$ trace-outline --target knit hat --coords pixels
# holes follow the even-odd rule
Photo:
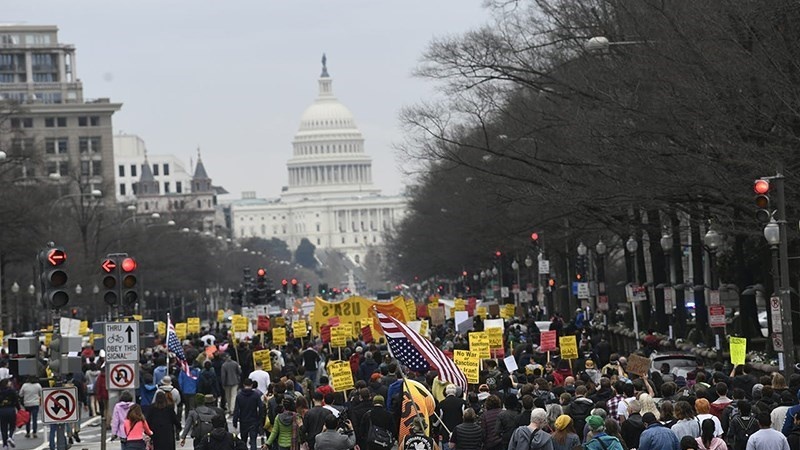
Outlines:
[[[560,415],[556,420],[554,425],[556,430],[561,431],[566,429],[572,421],[571,417],[567,415]]]
[[[586,419],[586,422],[592,431],[597,431],[604,427],[604,420],[600,416],[592,415]]]
[[[375,395],[373,398],[373,404],[385,405],[385,398],[381,395]]]
[[[381,374],[379,373],[373,373],[370,378],[371,381],[375,381],[380,380],[381,376]]]

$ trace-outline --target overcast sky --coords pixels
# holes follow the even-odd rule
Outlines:
[[[3,0],[3,22],[59,26],[59,41],[76,45],[78,77],[83,81],[86,98],[108,97],[124,106],[114,117],[114,131],[140,135],[152,154],[174,154],[188,163],[199,144],[210,177],[231,192],[230,198],[239,198],[242,191],[255,190],[259,197],[276,197],[287,182],[286,161],[291,155],[291,142],[303,111],[316,98],[321,54],[327,52],[329,71],[334,80],[334,94],[352,111],[365,139],[366,152],[373,157],[373,180],[389,195],[403,190],[398,158],[391,145],[400,141],[398,110],[431,94],[434,85],[430,81],[413,78],[410,74],[432,37],[460,33],[485,23],[489,13],[481,7],[481,0],[407,0],[400,2],[357,0],[249,0],[229,1],[209,0],[67,1]]]

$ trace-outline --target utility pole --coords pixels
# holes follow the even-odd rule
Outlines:
[[[775,183],[777,198],[777,220],[780,232],[779,254],[780,266],[780,283],[779,296],[781,300],[782,310],[783,334],[783,345],[787,350],[785,353],[785,364],[787,377],[794,373],[795,361],[795,352],[793,342],[793,330],[789,270],[788,247],[788,239],[785,204],[784,184],[785,178],[781,173],[782,169],[780,167],[778,173],[772,179]]]

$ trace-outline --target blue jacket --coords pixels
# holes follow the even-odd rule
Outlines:
[[[154,384],[158,387],[161,383],[162,378],[168,374],[167,366],[157,366],[153,371],[153,376]]]
[[[157,384],[142,384],[140,387],[140,402],[141,406],[148,406],[152,404],[155,395],[158,388]]]
[[[179,386],[182,393],[188,395],[195,395],[197,391],[198,380],[200,372],[200,368],[190,368],[191,377],[189,376],[182,370],[179,372],[178,381]]]
[[[610,436],[604,433],[599,433],[590,440],[584,444],[584,448],[588,450],[624,450],[620,441],[616,437]]]
[[[659,423],[649,425],[641,434],[638,450],[680,450],[681,446],[677,437],[673,431]]]
[[[793,418],[796,413],[800,411],[800,405],[796,405],[789,408],[786,414],[785,420],[781,431],[785,436],[789,436],[793,428]],[[798,392],[798,398],[800,398],[800,389]]]
[[[265,417],[265,407],[257,390],[253,389],[243,389],[237,395],[234,409],[232,422],[234,427],[237,427],[239,423],[243,423],[243,429],[246,429],[259,423],[263,423],[263,417]]]

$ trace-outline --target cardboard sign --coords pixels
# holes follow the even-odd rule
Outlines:
[[[481,306],[476,308],[475,313],[477,315],[484,319],[488,318],[488,311],[486,307],[485,306]]]
[[[352,371],[348,362],[344,361],[337,361],[329,364],[328,368],[327,368],[330,375],[331,384],[334,390],[338,392],[349,390],[354,388],[354,385]]]
[[[444,309],[440,307],[433,308],[429,308],[429,313],[431,320],[432,325],[437,326],[444,325],[445,322]]]
[[[331,345],[334,347],[345,347],[348,338],[350,337],[349,324],[344,324],[339,326],[331,328]]]
[[[284,327],[286,326],[286,321],[284,317],[276,317],[274,318],[275,326]]]
[[[373,342],[373,335],[370,326],[366,326],[361,328],[361,331],[362,339],[365,343],[369,343]]]
[[[272,370],[271,361],[271,355],[269,350],[259,350],[253,352],[253,356],[254,366],[258,364],[259,360],[261,362],[263,370],[268,372]]]
[[[271,327],[271,325],[270,320],[268,316],[259,315],[257,321],[257,331],[261,331],[266,332],[270,331]]]
[[[298,320],[292,323],[293,334],[295,338],[306,337],[308,333],[307,324],[306,320]]]
[[[480,357],[477,352],[462,350],[454,350],[454,361],[456,365],[466,376],[468,383],[476,384],[479,383],[479,375]]]
[[[576,336],[572,335],[567,336],[563,336],[559,338],[560,355],[562,359],[578,359],[578,351],[577,347]]]
[[[200,318],[198,317],[191,317],[187,318],[187,332],[191,334],[198,334],[200,331]]]
[[[557,339],[557,333],[556,329],[551,331],[542,331],[540,334],[540,345],[539,350],[544,351],[554,351],[557,347],[556,343]]]
[[[428,310],[428,306],[424,304],[421,304],[416,306],[416,314],[418,318],[425,318],[429,317]]]
[[[730,344],[729,342],[731,358],[731,363],[735,365],[744,365],[746,360],[746,348],[747,342],[746,338],[734,337],[730,337]]]
[[[320,328],[321,334],[321,338],[323,343],[330,343],[331,339],[331,327],[328,325],[322,325]]]
[[[421,336],[427,337],[428,333],[428,322],[427,320],[423,320],[421,321],[420,322],[420,330],[419,332]]]
[[[487,359],[491,357],[490,354],[489,338],[486,332],[469,332],[469,347],[471,352],[475,352],[483,359]]]
[[[280,346],[282,345],[286,345],[286,329],[283,327],[276,327],[272,329],[272,334],[273,344]]]
[[[636,374],[640,376],[648,374],[651,367],[651,359],[637,355],[630,355],[627,360],[628,361],[626,369],[626,372]]]

